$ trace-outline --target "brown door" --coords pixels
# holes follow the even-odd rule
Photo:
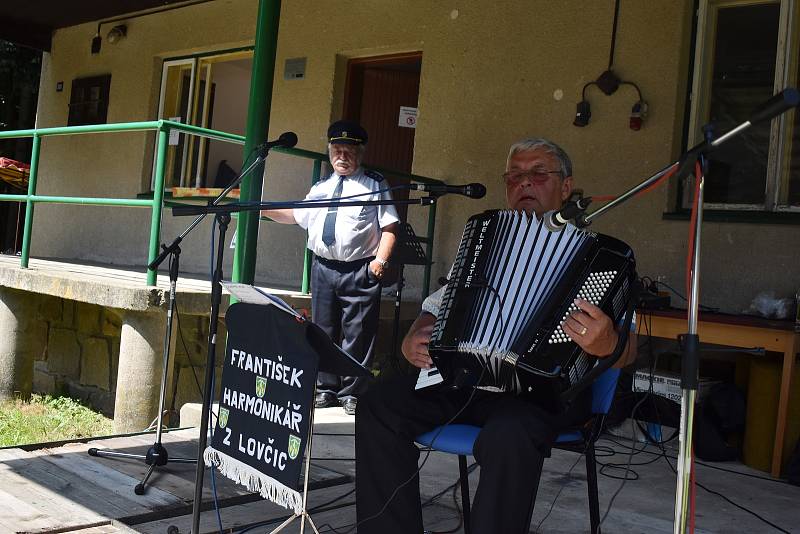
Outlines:
[[[349,61],[346,86],[343,118],[359,121],[369,134],[368,148],[364,163],[369,166],[410,173],[412,168],[415,128],[399,125],[401,107],[417,108],[422,55],[416,52],[407,54],[356,59]],[[396,185],[405,181],[387,172],[386,177],[391,185]],[[407,192],[398,191],[394,195],[395,199],[408,197]],[[404,206],[398,206],[398,212],[404,221],[406,210]]]

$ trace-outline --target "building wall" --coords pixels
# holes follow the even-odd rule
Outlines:
[[[501,176],[508,146],[522,136],[545,136],[561,144],[574,158],[576,184],[592,195],[618,194],[673,161],[679,154],[685,102],[691,28],[691,0],[621,3],[614,68],[621,78],[637,82],[651,108],[642,131],[630,131],[627,120],[636,94],[625,86],[610,98],[590,87],[593,118],[586,129],[571,126],[583,84],[596,78],[607,67],[614,2],[481,1],[405,2],[400,10],[396,2],[378,0],[371,2],[319,3],[283,2],[273,96],[270,138],[290,129],[298,133],[300,148],[324,152],[326,124],[338,117],[342,107],[346,61],[351,58],[421,50],[422,67],[413,172],[455,183],[486,182],[490,193],[481,201],[446,196],[439,201],[433,279],[446,273],[466,218],[472,213],[505,204]],[[105,42],[99,56],[88,53],[94,23],[61,30],[54,37],[52,54],[46,58],[40,92],[39,127],[66,124],[69,82],[76,77],[112,72],[109,123],[155,118],[161,59],[199,52],[252,44],[256,6],[255,0],[226,0],[129,20],[128,37],[114,46]],[[740,312],[760,290],[769,289],[788,296],[800,285],[795,264],[800,251],[793,226],[705,223],[702,256],[703,304]],[[138,133],[45,139],[40,192],[132,196],[148,188],[153,137]],[[145,263],[149,210],[45,206],[37,207],[33,244],[34,255],[78,258],[125,264]],[[596,221],[595,230],[618,236],[635,247],[641,275],[660,278],[682,292],[688,223],[661,219],[674,192],[665,187],[631,201]],[[302,271],[303,232],[298,228],[263,223],[260,231],[257,273],[261,282],[298,287]],[[302,197],[307,189],[311,164],[278,154],[270,156],[263,198],[277,201]],[[184,242],[183,270],[206,272],[210,224],[204,224]],[[285,59],[307,57],[306,79],[283,81]],[[162,228],[165,239],[178,234],[188,221],[174,220],[166,213]],[[408,268],[408,297],[419,296],[421,268]],[[425,210],[411,207],[410,221],[420,235],[425,231]],[[55,93],[56,81],[65,81],[65,92]]]

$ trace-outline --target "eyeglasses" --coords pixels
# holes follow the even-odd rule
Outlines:
[[[505,183],[514,185],[520,183],[527,178],[530,182],[541,183],[548,181],[550,179],[550,175],[556,175],[561,176],[562,174],[561,170],[555,171],[547,170],[543,168],[536,168],[525,171],[510,171],[503,174],[502,177]]]

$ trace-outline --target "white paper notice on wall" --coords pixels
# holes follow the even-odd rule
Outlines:
[[[179,142],[181,132],[175,129],[171,129],[169,133],[168,145],[177,146]],[[182,117],[179,116],[175,117],[170,117],[168,120],[175,122],[182,122]]]
[[[418,108],[412,107],[400,106],[398,126],[402,127],[411,128],[416,128],[417,114]]]

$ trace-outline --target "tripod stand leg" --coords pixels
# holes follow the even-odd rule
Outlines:
[[[288,518],[282,523],[280,525],[270,532],[270,534],[274,534],[280,531],[290,524],[293,521],[298,518],[302,516],[302,514],[294,514]]]
[[[305,513],[304,519],[307,519],[311,527],[316,534],[320,534],[314,523],[310,515],[311,514]],[[301,524],[301,534],[303,534],[303,527]]]
[[[127,458],[143,460],[149,467],[142,481],[134,487],[135,495],[144,495],[146,484],[156,467],[166,465],[170,460],[167,450],[162,444],[162,437],[164,408],[169,371],[171,340],[173,324],[173,317],[176,310],[176,288],[179,270],[180,247],[174,246],[170,258],[170,281],[169,306],[167,312],[166,330],[163,347],[161,383],[155,441],[145,455],[140,455],[100,450],[93,448],[89,449],[88,454],[96,457]],[[180,458],[173,458],[171,461],[183,463],[195,463],[196,459]]]
[[[302,509],[300,513],[296,513],[268,534],[274,534],[280,531],[299,516],[301,519],[301,527],[300,532],[303,534],[305,525],[306,517],[314,530],[318,534],[319,534],[307,510],[308,484],[310,473],[310,463],[312,451],[314,424],[314,416],[315,410],[313,407],[310,412],[309,429],[306,444],[305,455],[305,467],[303,487],[303,494]],[[316,396],[317,390],[315,384],[314,393],[314,399]]]
[[[155,464],[150,464],[147,472],[141,482],[135,486],[134,490],[135,494],[139,495],[143,495],[145,492],[145,486],[152,473],[156,466]]]

